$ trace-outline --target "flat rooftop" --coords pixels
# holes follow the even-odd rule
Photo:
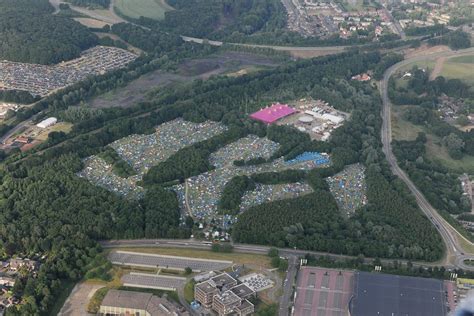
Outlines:
[[[214,297],[214,301],[217,301],[225,305],[233,304],[241,301],[241,300],[237,295],[230,291],[226,291],[225,293],[219,294]]]
[[[355,279],[355,294],[350,307],[352,316],[414,315],[419,316],[445,316],[447,313],[444,284],[441,280],[392,275],[363,272],[357,272]]]
[[[222,273],[224,274],[221,274],[211,278],[211,280],[215,283],[218,288],[229,287],[236,284],[237,282],[236,280],[226,273]]]
[[[230,289],[232,292],[241,298],[245,298],[255,293],[252,289],[245,284],[240,284]]]
[[[196,288],[198,288],[205,292],[206,293],[210,293],[216,291],[216,287],[208,281],[206,281],[201,283],[200,283],[196,285]]]
[[[109,254],[108,258],[114,265],[119,265],[143,267],[158,268],[171,269],[184,271],[188,267],[196,272],[218,270],[226,269],[232,265],[232,261],[228,261],[209,259],[204,259],[185,257],[172,256],[122,251],[114,251]]]

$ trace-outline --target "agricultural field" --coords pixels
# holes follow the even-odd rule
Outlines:
[[[474,55],[467,55],[465,56],[460,56],[452,58],[446,60],[442,67],[440,75],[450,79],[460,79],[469,83],[474,84]]]
[[[140,18],[141,16],[153,19],[160,20],[164,19],[166,12],[173,10],[173,8],[166,3],[166,0],[117,0],[115,3],[115,8],[121,13],[126,16],[131,18],[136,19]]]

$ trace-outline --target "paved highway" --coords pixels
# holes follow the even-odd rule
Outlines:
[[[441,52],[420,56],[405,60],[392,66],[385,72],[384,77],[381,82],[380,87],[383,103],[382,115],[383,119],[382,132],[381,136],[383,145],[383,149],[393,173],[399,177],[408,187],[415,197],[418,205],[423,212],[437,229],[443,239],[446,246],[446,255],[444,264],[448,266],[451,265],[468,270],[474,270],[474,267],[466,265],[462,262],[466,259],[474,258],[474,255],[466,255],[465,251],[458,241],[464,238],[464,242],[473,245],[473,244],[465,238],[440,215],[429,203],[423,195],[399,166],[392,151],[391,144],[391,126],[390,103],[388,96],[388,82],[391,76],[399,69],[413,62],[444,57],[457,56],[474,53],[474,48],[465,49],[465,50]]]

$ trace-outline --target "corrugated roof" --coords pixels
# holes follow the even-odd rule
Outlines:
[[[351,303],[351,315],[356,316],[405,315],[430,316],[443,316],[447,314],[444,302],[444,286],[442,281],[434,279],[430,279],[392,275],[374,273],[360,272],[356,276],[356,291],[355,296]]]
[[[150,293],[145,293],[129,291],[125,291],[110,289],[107,294],[103,300],[101,306],[109,306],[125,308],[137,309],[146,310],[149,302],[153,295]]]

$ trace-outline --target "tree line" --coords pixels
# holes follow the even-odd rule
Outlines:
[[[49,4],[48,0],[0,0],[0,59],[4,59],[12,61],[42,64],[53,64],[72,59],[78,57],[82,51],[97,44],[98,38],[84,26],[73,20],[63,16],[52,15],[53,7]]]

